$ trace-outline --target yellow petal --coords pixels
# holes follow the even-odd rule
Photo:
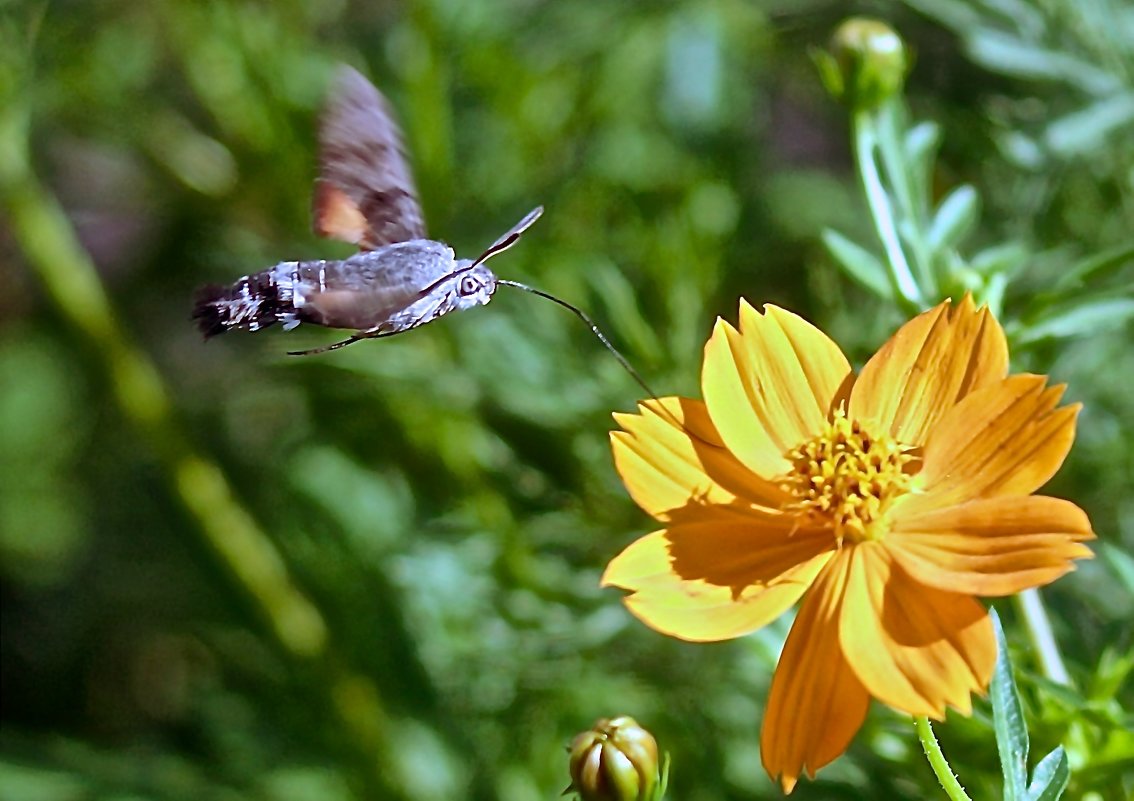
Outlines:
[[[761,733],[761,754],[764,767],[774,780],[778,778],[785,792],[790,792],[804,771],[811,775],[843,753],[862,724],[869,706],[869,695],[847,662],[839,645],[838,624],[845,586],[847,561],[845,548],[827,564],[804,601],[786,642],[773,678]]]
[[[1045,388],[1044,376],[1016,375],[972,393],[945,415],[927,443],[919,481],[924,507],[944,507],[979,498],[1029,494],[1047,482],[1060,467],[1073,442],[1078,405],[1055,408],[1063,392],[1063,386]]]
[[[914,581],[892,558],[883,543],[873,542],[850,546],[852,554],[838,637],[848,662],[869,693],[887,705],[909,714],[943,718],[947,704],[967,715],[971,712],[971,692],[983,692],[990,679],[997,655],[991,623],[984,608],[968,595],[939,590]]]
[[[830,533],[779,530],[735,512],[720,511],[707,514],[704,522],[679,524],[636,540],[610,563],[602,578],[602,584],[633,591],[624,601],[632,613],[656,631],[688,641],[716,641],[747,634],[774,620],[798,600],[832,552]]]
[[[615,465],[631,496],[641,508],[658,519],[668,522],[671,511],[695,504],[731,504],[739,500],[772,507],[780,507],[787,496],[778,487],[756,476],[738,462],[723,445],[701,401],[670,397],[660,401],[650,400],[639,404],[640,414],[614,414],[615,420],[623,430],[611,434]]]
[[[944,414],[970,392],[1002,379],[1007,373],[1008,351],[1003,330],[987,309],[976,310],[970,296],[966,296],[955,308],[947,301],[909,321],[868,361],[852,391],[849,413],[850,418],[870,423],[875,431],[888,434],[900,442],[912,445],[922,445]]]
[[[1093,557],[1091,551],[1080,542],[1094,538],[1087,515],[1070,501],[1041,496],[1028,496],[977,501],[908,518],[898,513],[885,542],[895,560],[919,583],[955,592],[984,596],[1003,596],[1046,584],[1074,568],[1070,560]]]
[[[763,315],[742,299],[738,330],[719,318],[706,347],[701,385],[710,416],[725,444],[742,463],[757,474],[769,479],[786,472],[790,465],[783,455],[822,429],[836,401],[843,397],[853,377],[849,364],[837,345],[819,330],[796,315],[768,304]]]

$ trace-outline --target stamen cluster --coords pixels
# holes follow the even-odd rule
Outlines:
[[[832,417],[825,431],[786,454],[793,468],[780,485],[797,499],[789,506],[814,522],[825,522],[832,526],[837,542],[841,545],[845,539],[855,542],[880,539],[886,529],[881,523],[887,509],[894,500],[910,490],[914,457],[910,450],[888,436],[874,436],[859,421],[849,419],[841,407]]]

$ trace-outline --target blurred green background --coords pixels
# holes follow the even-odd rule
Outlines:
[[[0,272],[0,578],[2,638],[1,798],[8,799],[526,799],[555,797],[567,783],[565,743],[599,716],[634,714],[673,756],[673,799],[778,797],[758,760],[761,709],[786,622],[738,642],[696,646],[665,638],[638,624],[597,580],[606,561],[652,524],[627,498],[609,458],[610,411],[632,409],[641,392],[577,320],[541,299],[502,290],[491,305],[395,338],[297,360],[283,352],[333,341],[320,329],[227,336],[204,345],[188,320],[193,287],[255,271],[285,259],[346,256],[350,249],[309,233],[316,114],[336,63],[357,65],[389,95],[402,120],[431,234],[474,256],[537,202],[546,215],[494,268],[587,308],[659,393],[697,395],[701,350],[717,314],[734,320],[739,296],[796,309],[828,330],[859,363],[901,322],[833,267],[818,238],[824,226],[873,242],[851,161],[846,112],[824,94],[809,55],[848,13],[872,13],[892,23],[917,53],[907,93],[914,116],[938,121],[943,133],[935,190],[972,182],[984,199],[976,246],[1010,242],[1030,260],[1005,309],[1009,319],[1075,259],[1130,242],[1134,212],[1134,9],[1123,0],[864,3],[715,0],[647,4],[584,0],[238,3],[2,2]],[[1038,699],[1027,649],[1018,656],[1037,754],[1072,738],[1073,797],[1117,799],[1134,779],[1113,734],[1130,724],[1134,564],[1134,339],[1128,326],[1070,340],[1040,340],[1014,354],[1015,368],[1048,373],[1086,406],[1075,451],[1048,491],[1083,505],[1100,535],[1099,558],[1045,592],[1079,692],[1056,704]],[[936,787],[905,718],[876,707],[849,754],[795,791],[799,798],[928,798]],[[976,796],[989,797],[1000,781],[986,715],[939,728],[947,752]],[[122,328],[99,315],[104,291]]]

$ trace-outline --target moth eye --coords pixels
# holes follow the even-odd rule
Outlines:
[[[473,276],[463,276],[460,282],[458,290],[461,295],[472,295],[477,293],[480,288],[480,283]]]

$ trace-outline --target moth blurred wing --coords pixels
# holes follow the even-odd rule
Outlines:
[[[400,131],[385,99],[369,81],[354,69],[343,67],[337,77],[319,131],[320,175],[314,194],[314,229],[316,233],[357,244],[364,250],[372,250],[383,245],[425,237],[425,225]]]
[[[370,225],[360,209],[355,203],[343,190],[323,179],[318,179],[315,184],[313,203],[313,229],[318,235],[337,239],[354,244],[359,244],[366,240],[370,230]]]

